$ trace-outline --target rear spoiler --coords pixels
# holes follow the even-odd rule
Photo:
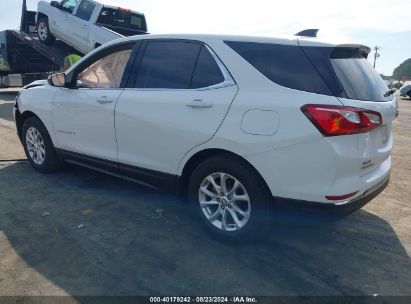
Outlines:
[[[362,45],[358,44],[340,44],[342,45],[337,45],[332,52],[330,58],[334,59],[345,58],[367,58],[371,51],[371,50],[372,49],[367,46]]]

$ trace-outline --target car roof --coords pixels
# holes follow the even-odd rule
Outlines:
[[[132,36],[120,40],[129,41],[147,39],[184,39],[188,40],[211,41],[235,41],[244,42],[267,43],[277,44],[292,45],[296,45],[301,37],[294,36],[286,37],[277,37],[257,36],[235,35],[204,34],[149,34],[145,35]],[[326,43],[320,40],[312,40],[309,44],[320,46],[335,46],[335,44]]]

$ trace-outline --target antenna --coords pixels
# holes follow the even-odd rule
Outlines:
[[[319,29],[308,29],[301,31],[296,34],[295,35],[295,36],[310,37],[317,37],[317,32],[318,34]]]

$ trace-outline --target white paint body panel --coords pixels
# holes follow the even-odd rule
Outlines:
[[[216,53],[233,77],[236,86],[206,91],[187,90],[157,91],[126,89],[122,92],[112,90],[113,97],[119,97],[115,109],[113,103],[101,108],[84,92],[68,93],[47,85],[28,90],[21,95],[22,109],[33,111],[43,120],[51,133],[55,133],[59,126],[73,129],[82,135],[75,142],[60,136],[53,135],[56,146],[113,160],[112,153],[118,147],[117,158],[120,162],[166,173],[181,175],[186,164],[196,153],[209,149],[222,149],[234,153],[247,160],[262,176],[274,196],[295,199],[327,203],[326,195],[342,195],[358,191],[357,198],[389,176],[391,164],[392,134],[392,121],[394,117],[395,99],[389,102],[363,102],[310,93],[282,87],[270,81],[223,42],[227,40],[246,41],[298,45],[297,39],[282,39],[228,36],[186,35],[149,35],[142,37],[129,37],[119,41],[130,41],[142,39],[190,39],[204,42]],[[375,110],[382,114],[384,126],[366,134],[332,137],[324,137],[299,109],[305,104],[344,105]],[[259,132],[244,132],[244,116],[251,111],[272,113],[274,122],[252,123],[262,117],[267,121],[268,115],[246,117],[246,129]],[[203,109],[191,109],[185,104],[197,98],[211,102],[214,107]],[[370,158],[375,164],[370,168],[362,169],[363,162]],[[52,110],[55,126],[51,124]],[[119,42],[108,42],[107,47]],[[53,100],[57,90],[59,98]],[[116,136],[118,145],[112,140]]]
[[[238,90],[236,85],[222,88],[206,90],[148,90],[126,89],[118,101],[116,112],[116,129],[118,144],[118,156],[119,162],[127,164],[173,174],[177,173],[178,165],[180,161],[188,151],[212,138],[224,119]],[[195,100],[200,100],[210,103],[210,107],[202,108],[194,108],[187,106]]]
[[[108,160],[117,161],[117,147],[115,135],[114,120],[114,114],[115,104],[123,90],[85,89],[58,89],[52,104],[52,119],[54,130],[56,134],[56,146],[62,149]],[[105,103],[99,103],[101,99]]]
[[[103,4],[92,0],[89,1],[96,5],[96,6],[89,21],[85,21],[75,16],[77,10],[79,5],[74,9],[73,14],[51,6],[49,2],[43,1],[39,1],[37,11],[45,15],[49,18],[49,24],[50,32],[57,38],[72,46],[81,52],[86,54],[95,49],[96,44],[101,45],[113,40],[123,37],[122,35],[114,32],[106,28],[96,25],[97,20],[103,7]]]

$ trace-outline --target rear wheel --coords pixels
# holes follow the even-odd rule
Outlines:
[[[266,187],[261,178],[250,166],[232,157],[226,156],[217,156],[209,159],[200,164],[193,172],[188,187],[188,197],[195,211],[201,219],[207,230],[215,236],[234,241],[246,241],[263,236],[270,224],[269,207],[269,200],[266,194]]]
[[[22,141],[27,158],[34,169],[43,173],[50,173],[58,170],[61,166],[61,162],[57,155],[50,136],[42,122],[36,117],[29,117],[24,123],[22,131]]]
[[[48,18],[40,18],[37,25],[37,30],[39,41],[46,45],[50,45],[55,41],[55,37],[50,33]]]

